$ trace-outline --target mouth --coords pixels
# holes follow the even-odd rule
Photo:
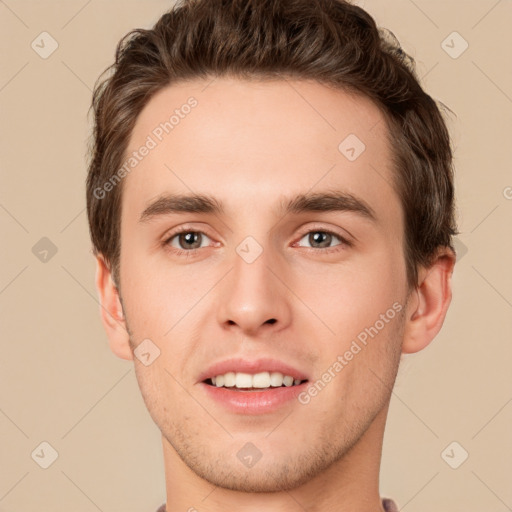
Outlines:
[[[246,392],[260,392],[267,391],[271,389],[287,387],[296,387],[309,381],[306,379],[296,378],[291,375],[286,375],[280,372],[275,372],[266,371],[253,374],[242,372],[229,372],[211,377],[201,381],[207,385],[218,388],[225,388],[233,391]]]
[[[290,379],[267,372],[262,372],[252,375],[233,372],[233,375],[225,374],[204,380],[199,383],[201,389],[205,396],[229,412],[239,415],[262,415],[275,413],[285,407],[291,407],[295,404],[299,404],[298,398],[301,393],[305,391],[309,381],[305,379],[294,379],[290,384]],[[272,378],[275,385],[267,385],[267,376],[260,376],[262,373],[268,373],[268,379]],[[234,385],[226,385],[226,375],[228,384],[233,384],[233,377],[235,381]],[[224,376],[224,382],[221,381]]]
[[[297,398],[308,386],[311,376],[281,360],[269,358],[262,358],[255,360],[244,359],[239,357],[218,362],[213,364],[199,375],[196,381],[205,397],[229,412],[240,415],[255,415],[270,414],[278,411],[283,407],[289,407],[298,402]]]

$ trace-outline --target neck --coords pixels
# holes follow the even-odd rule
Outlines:
[[[232,490],[213,485],[193,472],[181,459],[168,441],[162,436],[167,493],[166,512],[186,511],[191,512],[222,512],[226,510],[242,510],[246,512],[272,511],[287,512],[319,511],[326,512],[383,512],[379,491],[379,475],[384,429],[389,403],[376,417],[370,426],[351,449],[346,454],[323,471],[314,475],[302,485],[286,490],[269,493],[249,493]]]

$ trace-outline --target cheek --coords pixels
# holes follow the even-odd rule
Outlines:
[[[175,411],[184,411],[191,407],[190,396],[182,390],[181,386],[177,383],[175,379],[181,380],[181,378],[171,366],[168,360],[169,355],[163,351],[160,356],[149,366],[145,366],[137,363],[135,366],[137,382],[146,407],[150,414],[154,422],[162,428],[168,428],[173,422],[176,416]]]
[[[212,285],[214,276],[210,278],[208,274],[196,268],[192,269],[186,265],[175,265],[165,260],[164,256],[155,258],[138,248],[135,243],[131,247],[127,246],[123,247],[121,262],[121,277],[124,301],[132,332],[139,336],[161,339],[165,341],[166,335],[178,321],[190,312],[198,301]]]
[[[401,302],[404,277],[404,271],[400,264],[396,264],[393,255],[382,253],[360,258],[349,265],[327,265],[304,268],[295,275],[293,289],[314,314],[326,324],[337,337],[345,338],[355,336],[359,330],[372,324],[397,301]]]

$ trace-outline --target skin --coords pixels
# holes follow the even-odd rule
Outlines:
[[[161,431],[166,474],[167,511],[320,511],[382,511],[378,483],[383,435],[390,398],[402,353],[415,353],[428,345],[441,328],[451,299],[451,276],[455,259],[451,250],[442,247],[431,268],[419,268],[418,286],[408,289],[403,248],[403,219],[400,200],[392,186],[391,150],[382,113],[370,100],[313,82],[280,80],[268,82],[221,78],[171,85],[153,96],[136,121],[127,152],[140,148],[153,129],[192,95],[199,103],[123,181],[119,290],[114,284],[107,263],[98,255],[96,282],[102,306],[101,313],[112,351],[121,358],[133,360],[139,385],[150,414]],[[231,413],[205,395],[197,381],[199,374],[213,363],[232,357],[279,359],[308,373],[313,383],[346,352],[357,335],[373,324],[397,302],[403,309],[306,405],[293,400],[272,413],[256,416]],[[284,215],[277,213],[280,200],[302,193],[334,190],[342,190],[362,199],[375,211],[375,221],[351,211],[311,212]],[[193,193],[210,194],[225,205],[225,214],[171,213],[140,222],[140,215],[151,202],[165,193]],[[173,249],[191,250],[178,235],[165,244],[180,225],[204,235],[199,249],[191,256],[174,254]],[[147,367],[133,356],[133,349],[147,337],[159,348],[160,356]],[[337,148],[347,134],[355,134],[367,147],[352,163]],[[262,254],[249,265],[235,249],[249,235],[262,246]],[[263,454],[252,468],[245,467],[235,455],[249,441]],[[306,235],[325,230],[337,234],[322,246]],[[352,243],[343,244],[337,235]]]

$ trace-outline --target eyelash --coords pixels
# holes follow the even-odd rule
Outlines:
[[[315,229],[310,229],[304,232],[300,235],[299,241],[307,235],[311,233],[324,233],[336,237],[341,243],[333,247],[321,248],[305,248],[315,252],[321,251],[328,254],[342,250],[344,249],[340,246],[352,247],[352,243],[342,236],[335,232],[327,229],[319,228],[313,228]],[[190,229],[186,227],[179,228],[164,240],[163,245],[171,250],[175,255],[189,257],[194,256],[197,252],[204,247],[186,250],[182,249],[178,249],[170,246],[170,242],[177,236],[184,233],[200,233],[206,235],[208,238],[208,235],[202,231]]]

